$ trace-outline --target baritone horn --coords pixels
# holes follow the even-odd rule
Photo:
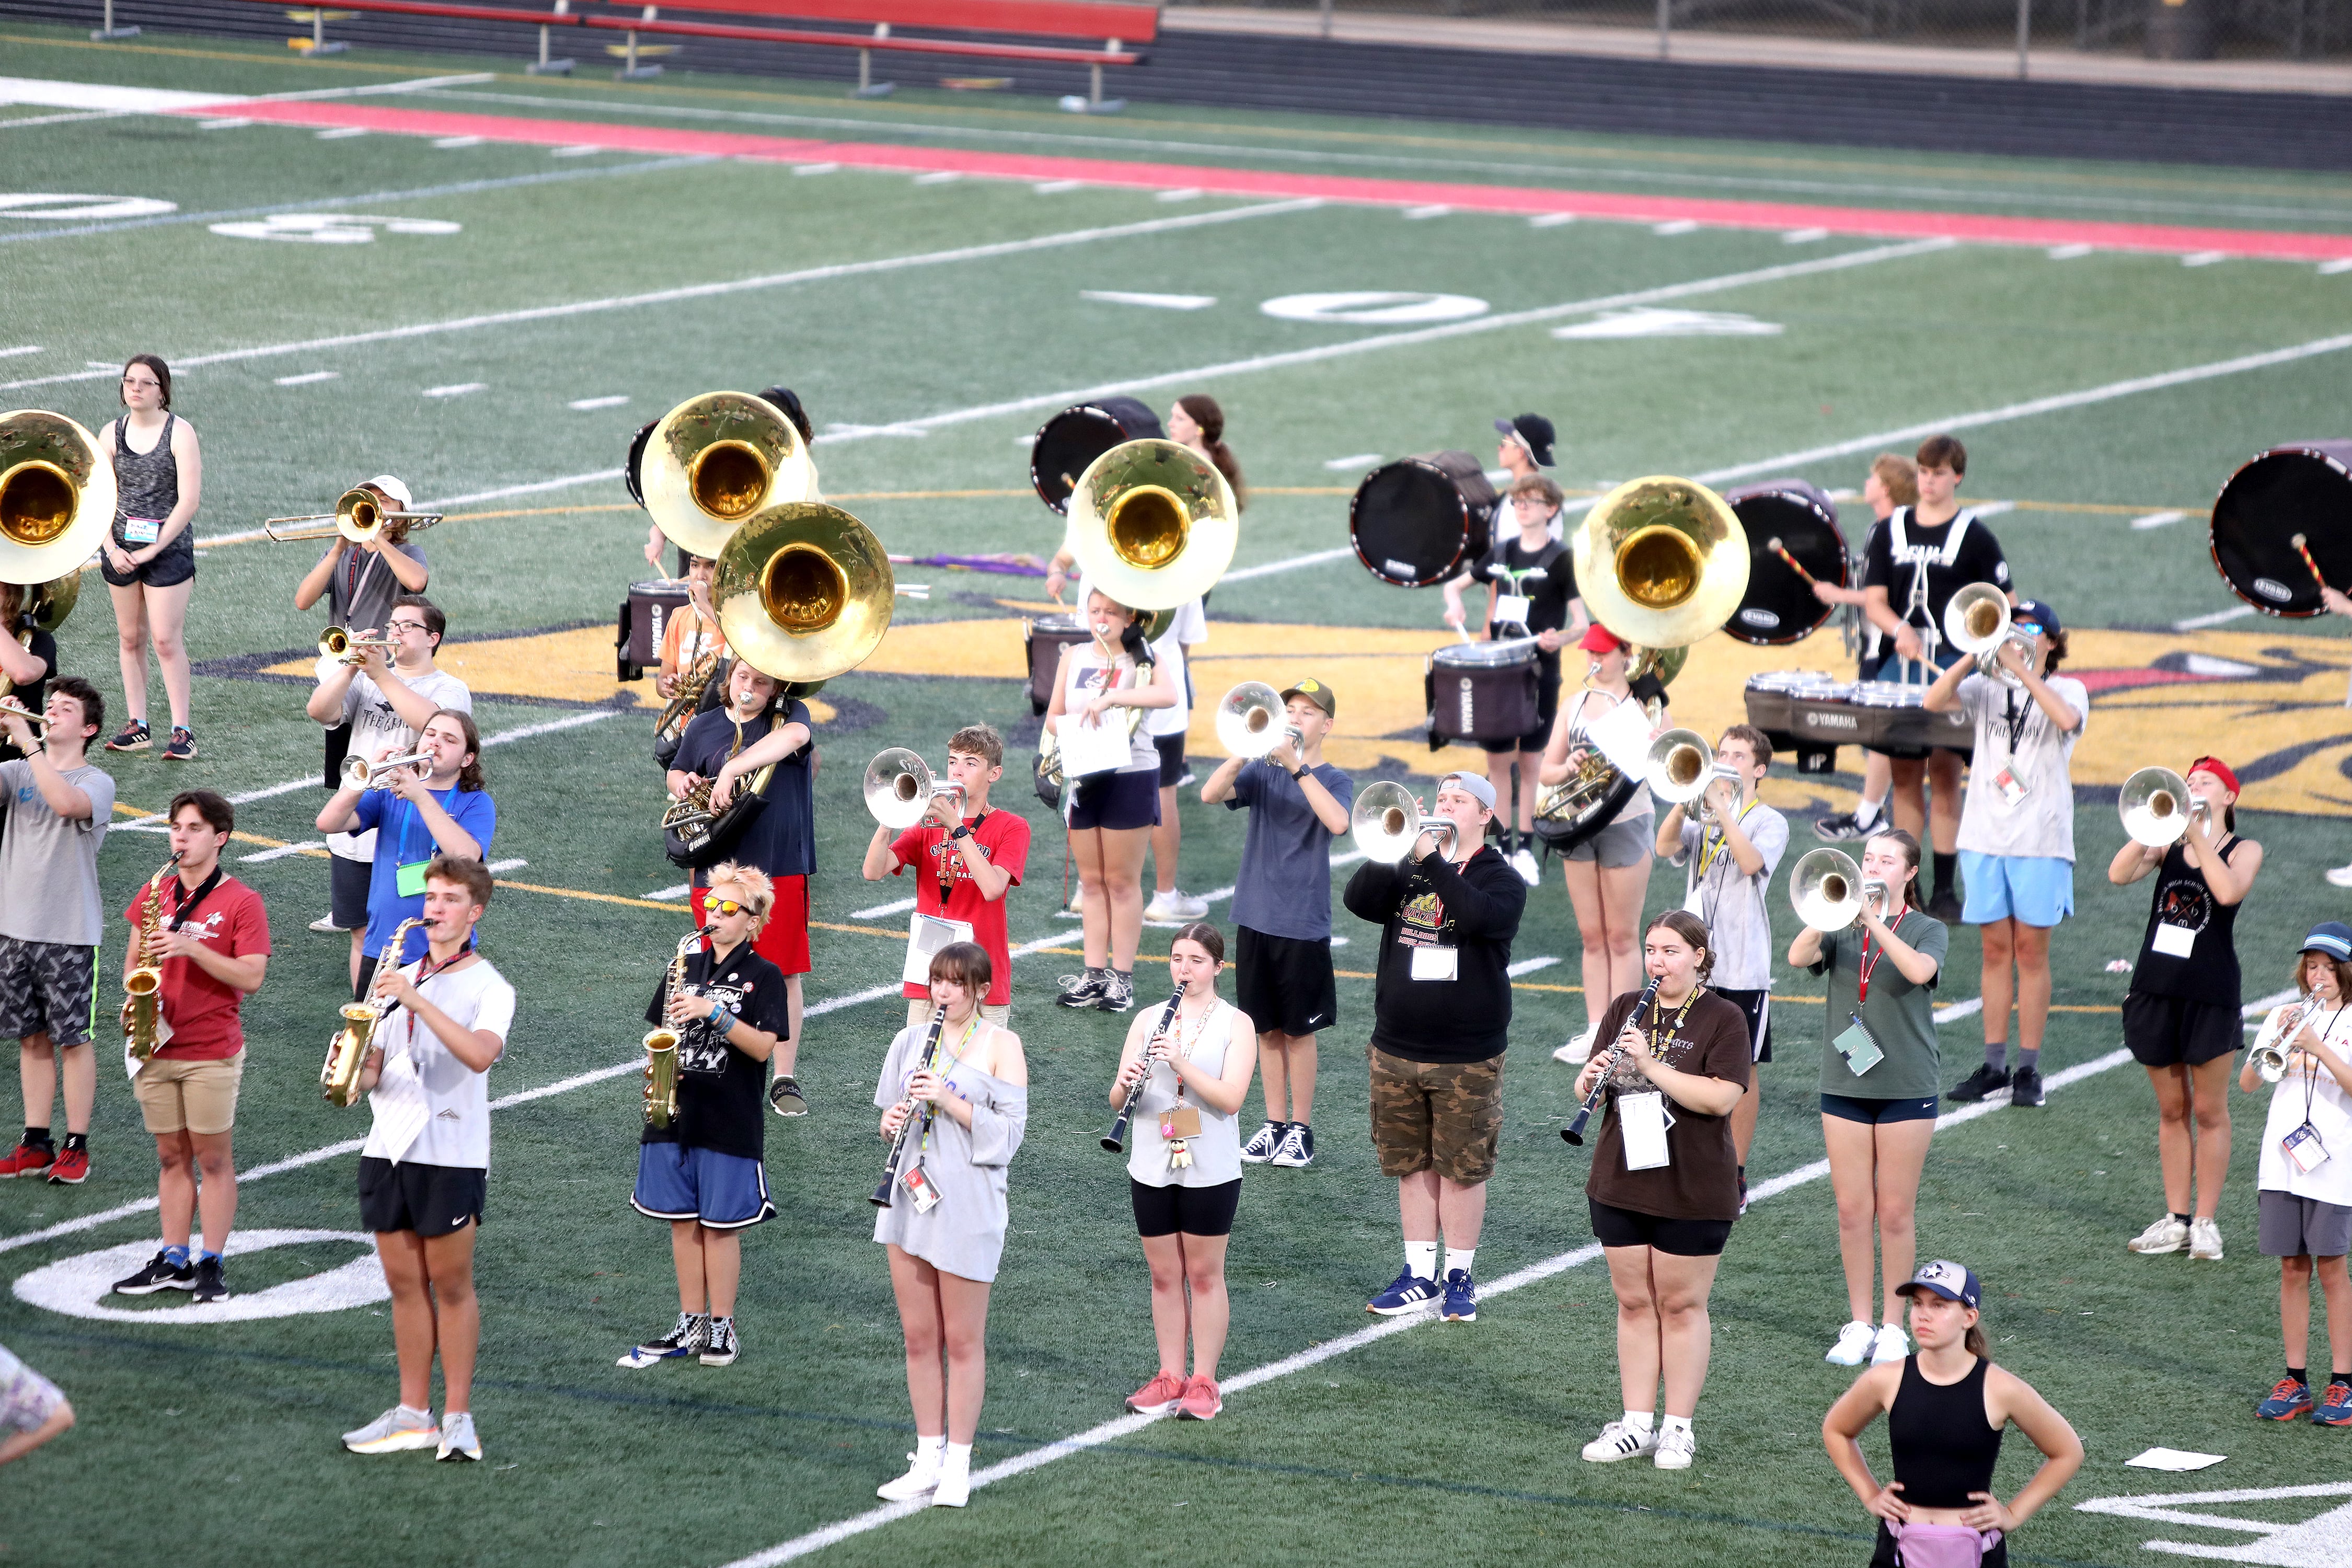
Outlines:
[[[902,831],[919,824],[936,798],[951,797],[961,802],[964,793],[961,785],[937,778],[919,753],[908,748],[889,748],[877,754],[866,766],[860,791],[868,811],[885,826]]]
[[[1265,758],[1287,740],[1295,746],[1303,741],[1299,730],[1286,723],[1286,710],[1279,694],[1267,683],[1252,681],[1236,684],[1221,700],[1216,711],[1215,726],[1218,740],[1232,756],[1254,760]]]
[[[1238,538],[1238,506],[1230,486],[1213,464],[1184,446],[1162,438],[1125,441],[1095,459],[1079,477],[1067,502],[1066,543],[1089,587],[1134,610],[1174,609],[1213,587],[1230,563]]]
[[[2127,777],[2118,798],[2119,816],[2128,836],[2137,843],[2162,849],[2180,840],[2188,832],[2191,811],[2206,809],[2202,802],[2194,802],[2181,775],[2159,765],[2139,769]]]
[[[815,502],[794,501],[770,507],[749,517],[715,550],[717,571],[710,595],[722,634],[735,655],[749,666],[782,682],[820,682],[855,668],[873,652],[890,624],[897,589],[892,566],[881,542],[863,522],[841,508]],[[648,457],[648,501],[654,490]]]
[[[343,492],[331,513],[266,519],[262,524],[265,533],[274,542],[291,542],[339,536],[354,544],[363,544],[377,538],[388,525],[404,522],[410,532],[431,527],[444,520],[445,513],[408,510],[379,486],[364,482]]]
[[[1437,834],[1447,852],[1454,847],[1457,828],[1450,818],[1423,816],[1416,800],[1404,785],[1390,781],[1378,781],[1357,794],[1351,811],[1352,840],[1370,860],[1393,865],[1407,856],[1422,832]]]
[[[782,410],[759,396],[722,390],[704,394],[676,405],[652,426],[636,467],[643,504],[665,537],[691,554],[715,559],[742,525],[767,508],[812,500],[816,494],[816,472],[798,430]]]
[[[110,527],[118,500],[113,469],[90,432],[68,417],[44,410],[22,409],[0,414],[0,581],[25,585],[47,584],[77,572],[100,549]]]
[[[1809,852],[1801,858],[1790,881],[1790,902],[1803,925],[1826,933],[1843,930],[1857,922],[1866,906],[1874,907],[1884,898],[1885,885],[1874,879],[1865,879],[1854,860],[1839,849],[1822,847]]]

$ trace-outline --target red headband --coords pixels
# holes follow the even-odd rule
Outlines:
[[[2215,757],[2207,756],[2197,759],[2191,765],[2189,772],[2206,771],[2221,780],[2234,796],[2242,793],[2238,777],[2227,763]]]

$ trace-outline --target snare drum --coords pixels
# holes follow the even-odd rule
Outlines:
[[[643,679],[646,666],[658,666],[661,644],[670,614],[688,605],[688,583],[680,578],[635,582],[618,613],[615,642],[619,679],[630,682]]]
[[[1433,742],[1457,740],[1483,742],[1514,740],[1528,735],[1540,723],[1540,679],[1538,651],[1532,645],[1515,647],[1487,643],[1468,643],[1442,647],[1431,654],[1425,680]]]
[[[1091,634],[1075,615],[1052,615],[1024,621],[1024,640],[1028,663],[1028,688],[1034,713],[1043,715],[1050,706],[1062,648],[1091,641]]]

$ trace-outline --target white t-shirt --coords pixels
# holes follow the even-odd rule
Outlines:
[[[2291,1058],[2290,1072],[2273,1088],[2260,1150],[2258,1189],[2283,1193],[2352,1207],[2352,1097],[2326,1068],[2305,1054]],[[2282,1141],[2305,1121],[2307,1115],[2329,1157],[2308,1174],[2297,1170],[2281,1147]],[[2339,1058],[2352,1052],[2352,1019],[2340,1008],[2334,1014],[2319,1013],[2310,1020],[2311,1027]],[[2257,1040],[2266,1040],[2296,1007],[2293,1004],[2273,1011]]]
[[[387,754],[403,754],[415,749],[417,731],[405,724],[378,685],[364,672],[353,675],[336,721],[352,725],[348,755],[368,758],[380,747],[389,748]],[[400,676],[407,687],[436,708],[471,712],[470,689],[460,679],[436,668],[417,677]],[[357,834],[330,834],[326,840],[331,853],[347,859],[373,862],[374,848],[373,830]]]
[[[1157,662],[1168,671],[1176,700],[1172,707],[1148,710],[1143,728],[1145,733],[1156,737],[1185,734],[1189,728],[1190,698],[1185,648],[1203,644],[1207,637],[1204,608],[1197,596],[1176,610],[1168,630],[1151,643]]]
[[[2072,752],[2086,729],[2090,702],[2083,682],[2061,674],[2044,678],[2052,692],[2083,719],[2072,731],[2060,731],[2032,694],[1973,672],[1959,683],[1958,698],[1975,723],[1974,748],[1957,842],[1959,850],[1992,855],[2074,859],[2073,789],[2069,767]]]
[[[373,1121],[362,1155],[392,1161],[487,1170],[489,1163],[488,1074],[472,1070],[444,1045],[438,1035],[403,1007],[387,1018],[375,1034],[385,1052],[383,1076],[370,1098]],[[425,997],[461,1025],[508,1038],[516,1005],[516,991],[487,959],[478,958],[459,967],[432,975],[419,988]],[[403,970],[413,982],[424,960]]]
[[[1670,861],[1686,867],[1686,900],[1696,894],[1699,906],[1693,910],[1707,925],[1713,955],[1710,984],[1738,990],[1767,990],[1770,985],[1773,952],[1768,892],[1771,879],[1788,846],[1789,827],[1785,816],[1758,800],[1750,803],[1738,821],[1764,864],[1754,877],[1745,875],[1720,832],[1707,832],[1687,811],[1682,826],[1679,849]]]

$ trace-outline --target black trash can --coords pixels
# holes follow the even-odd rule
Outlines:
[[[2145,27],[2145,54],[2151,59],[2206,60],[2215,58],[2220,0],[2149,0]]]

